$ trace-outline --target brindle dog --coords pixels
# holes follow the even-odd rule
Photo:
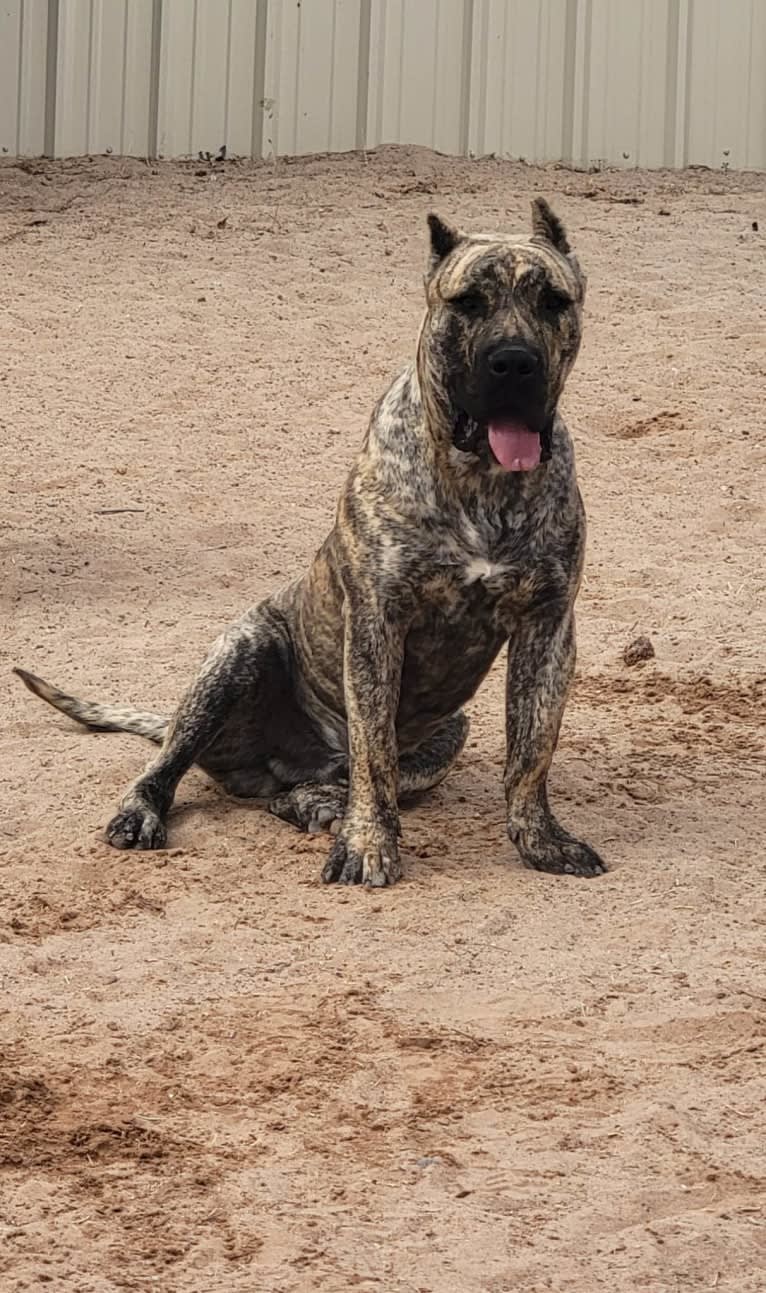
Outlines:
[[[475,693],[504,643],[509,643],[507,679],[507,829],[525,864],[538,870],[590,877],[606,870],[597,854],[562,828],[548,806],[546,783],[575,661],[574,604],[582,572],[585,526],[570,437],[556,408],[579,349],[585,280],[558,217],[538,198],[529,237],[468,236],[430,215],[431,257],[416,362],[399,375],[375,408],[363,448],[341,495],[336,522],[306,576],[249,611],[220,637],[172,718],[75,700],[25,671],[17,671],[30,690],[90,729],[133,731],[162,745],[160,752],[126,794],[106,833],[115,848],[156,849],[166,844],[166,821],[179,780],[195,763],[234,795],[267,798],[272,812],[304,830],[333,829],[335,836],[323,874],[324,881],[384,886],[400,877],[398,801],[440,783],[465,745],[469,724],[462,707]]]

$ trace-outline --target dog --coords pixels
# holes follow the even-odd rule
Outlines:
[[[560,826],[548,805],[547,780],[575,662],[574,605],[582,573],[586,528],[570,437],[557,406],[579,349],[586,280],[561,222],[543,198],[533,201],[531,231],[520,237],[466,234],[431,213],[425,311],[413,362],[398,375],[374,409],[363,447],[342,491],[333,528],[306,575],[253,608],[218,639],[172,718],[74,699],[22,669],[15,670],[30,690],[89,729],[134,732],[161,745],[158,755],[128,790],[107,829],[107,840],[118,849],[156,849],[166,846],[166,821],[180,779],[195,763],[233,795],[266,799],[274,815],[306,831],[329,829],[334,835],[322,880],[384,887],[401,877],[399,804],[445,779],[467,741],[468,721],[464,711],[504,645],[508,645],[505,786],[508,835],[527,867],[589,878],[607,870],[597,853]]]

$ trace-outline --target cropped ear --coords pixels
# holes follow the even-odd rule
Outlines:
[[[563,255],[569,255],[571,250],[564,226],[544,198],[538,197],[532,201],[532,226],[534,236],[545,240],[552,244],[555,249]]]
[[[427,218],[430,231],[430,246],[431,250],[429,267],[432,272],[437,266],[457,245],[461,238],[459,231],[446,223],[435,213],[430,213]]]

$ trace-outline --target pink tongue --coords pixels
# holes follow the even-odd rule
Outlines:
[[[530,471],[539,465],[541,456],[540,436],[519,422],[489,422],[488,435],[489,443],[493,454],[498,463],[507,471]]]

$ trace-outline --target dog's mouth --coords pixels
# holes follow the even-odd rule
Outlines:
[[[531,472],[551,458],[551,424],[538,429],[519,417],[508,414],[494,416],[484,422],[465,413],[461,413],[456,420],[453,437],[454,446],[463,452],[472,453],[510,473]]]
[[[542,457],[542,444],[540,434],[526,426],[523,422],[513,419],[493,419],[487,425],[487,436],[490,450],[497,464],[508,472],[525,472],[533,470],[540,465]]]

